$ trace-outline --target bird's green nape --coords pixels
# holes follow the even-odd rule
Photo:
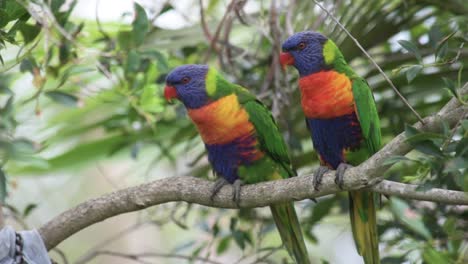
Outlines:
[[[208,97],[213,100],[216,100],[234,93],[238,96],[240,102],[246,97],[250,99],[255,99],[255,96],[253,95],[246,89],[241,86],[237,85],[226,80],[224,76],[218,71],[213,67],[209,67],[208,71],[205,78],[205,87]]]

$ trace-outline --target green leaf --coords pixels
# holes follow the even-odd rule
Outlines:
[[[7,188],[6,175],[3,170],[4,169],[0,167],[0,199],[1,203],[4,203],[7,196]]]
[[[174,10],[174,7],[168,2],[166,2],[160,12],[160,14],[162,14],[168,11],[173,10]]]
[[[48,168],[40,167],[35,164],[29,164],[18,166],[8,166],[10,173],[19,174],[31,174],[38,175],[64,169],[71,171],[84,165],[90,162],[97,162],[107,155],[116,146],[124,142],[128,142],[129,138],[128,136],[116,135],[110,135],[112,136],[103,137],[92,141],[82,142],[63,153],[47,160]]]
[[[441,31],[439,26],[436,24],[434,24],[430,29],[429,33],[428,31],[429,38],[429,42],[434,49],[436,49],[438,45],[438,44],[442,38],[443,35]]]
[[[11,115],[13,109],[14,95],[10,96],[5,104],[1,109],[0,107],[0,114],[4,117]]]
[[[436,133],[428,132],[423,132],[421,133],[407,137],[406,137],[405,141],[411,143],[415,143],[427,140],[438,140],[442,139],[443,141],[446,137],[444,135]]]
[[[456,153],[456,157],[457,156],[463,157],[468,155],[468,137],[464,137],[459,141],[458,142],[455,149]]]
[[[447,88],[453,96],[459,100],[460,100],[460,95],[459,95],[457,90],[455,86],[455,84],[452,80],[445,77],[442,78]]]
[[[457,157],[450,159],[447,161],[443,170],[444,173],[456,173],[463,170],[468,168],[468,159],[464,157]],[[463,186],[461,185],[459,186],[463,188]]]
[[[157,68],[160,72],[164,73],[168,71],[169,70],[169,66],[167,60],[164,55],[160,52],[156,50],[149,50],[151,51],[146,51],[141,53],[142,58],[143,57],[158,61],[157,62]]]
[[[219,4],[219,0],[211,0],[208,5],[206,11],[208,14],[211,14],[215,9],[218,5]]]
[[[442,264],[453,263],[447,253],[442,252],[433,248],[432,246],[428,245],[424,250],[423,254],[422,254],[425,261],[425,263],[432,264]]]
[[[199,256],[201,251],[207,246],[205,241],[204,243],[203,243],[194,250],[191,254],[192,257],[197,257]]]
[[[408,67],[406,71],[405,70],[406,76],[408,83],[411,83],[422,70],[423,68],[423,66],[419,65],[413,65],[409,67]]]
[[[96,69],[91,67],[80,65],[71,65],[71,66],[65,69],[61,75],[60,79],[59,80],[59,84],[54,88],[57,89],[64,85],[68,79],[72,76],[77,75],[88,72],[92,72],[96,70]]]
[[[410,161],[412,160],[404,156],[395,155],[388,158],[381,164],[384,165],[391,165],[397,163],[401,161]]]
[[[134,73],[138,71],[140,67],[141,61],[140,55],[139,55],[137,51],[133,50],[130,50],[127,57],[126,66],[125,70],[127,74],[132,73]]]
[[[333,207],[333,205],[336,201],[336,199],[335,198],[331,198],[329,199],[321,199],[318,203],[313,206],[311,217],[309,219],[307,223],[311,225],[312,225],[320,221],[323,217],[327,215]]]
[[[393,213],[394,217],[400,221],[403,224],[426,239],[428,240],[432,238],[431,234],[423,222],[420,214],[412,209],[410,207],[405,201],[395,197],[391,197],[390,200],[390,208]]]
[[[26,9],[17,1],[0,1],[0,28],[3,28],[11,21],[19,19],[25,14],[27,13]]]
[[[421,62],[421,54],[419,50],[415,44],[409,41],[405,40],[399,40],[398,42],[403,48],[409,52],[414,54],[419,62],[420,60]]]
[[[417,150],[425,154],[430,155],[441,158],[443,157],[443,153],[438,146],[434,144],[433,140],[439,138],[446,138],[441,135],[433,133],[424,133],[409,125],[405,125],[405,132],[406,140]]]
[[[135,14],[135,18],[132,24],[133,28],[132,31],[132,35],[133,41],[136,46],[138,46],[142,44],[146,36],[149,31],[149,23],[148,18],[145,11],[143,7],[142,7],[137,3],[135,3],[134,6]]]
[[[60,91],[49,91],[44,94],[53,100],[66,106],[70,106],[74,107],[77,105],[78,99],[79,98],[74,95],[70,94]]]
[[[27,44],[31,42],[37,37],[41,30],[41,27],[38,25],[31,25],[24,23],[23,23],[19,26],[19,30],[23,37],[25,44]]]
[[[69,61],[71,53],[71,46],[70,44],[65,42],[65,43],[60,44],[59,49],[59,60],[61,65],[64,65]]]
[[[1,84],[0,85],[0,94],[4,94],[13,95],[13,91],[9,88],[8,87]]]
[[[5,10],[4,11],[1,7],[0,10],[0,28],[4,28],[6,24],[7,25],[9,21],[8,15]]]
[[[36,61],[35,62],[34,58],[28,58],[23,60],[22,59],[20,66],[20,71],[23,72],[28,72],[33,73],[34,68],[36,68],[38,67]]]
[[[31,203],[27,205],[23,212],[23,217],[26,218],[33,210],[37,208],[37,204],[33,203]]]
[[[120,47],[120,49],[125,50],[127,50],[131,48],[132,46],[132,32],[130,31],[119,31],[117,37],[118,43]]]
[[[455,235],[458,233],[456,229],[456,225],[457,219],[453,216],[451,216],[446,219],[443,225],[443,228],[446,233],[450,236]]]
[[[65,0],[52,0],[51,3],[51,7],[50,5],[51,10],[54,14],[59,11],[60,7],[64,4]]]
[[[457,31],[454,31],[447,36],[442,39],[438,44],[436,50],[436,60],[437,58],[441,59],[445,57],[447,53],[448,49],[448,40],[454,36]]]
[[[444,156],[442,152],[439,147],[435,145],[432,141],[424,141],[416,143],[415,148],[415,149],[424,154],[429,155],[440,158],[443,158]]]
[[[20,138],[21,139],[16,139],[12,141],[12,147],[14,152],[19,154],[30,155],[36,152],[35,151],[34,143],[28,139]]]
[[[218,223],[218,221],[216,221],[212,228],[212,233],[215,238],[219,233],[220,229]]]
[[[461,125],[464,131],[467,132],[468,132],[468,120],[462,120]]]
[[[421,132],[412,126],[407,124],[405,124],[405,134],[406,138],[413,136],[417,134],[421,133]]]
[[[145,86],[142,94],[140,100],[140,105],[142,109],[148,112],[155,113],[159,113],[163,112],[165,108],[165,104],[163,99],[157,95],[157,90],[158,86],[154,84],[150,85]]]
[[[446,55],[448,51],[448,43],[444,43],[440,45],[439,45],[436,50],[436,59],[443,59]]]
[[[238,230],[236,230],[232,232],[232,235],[237,245],[243,250],[245,249],[245,237],[242,231]]]
[[[231,236],[227,236],[222,239],[221,240],[218,245],[216,249],[216,253],[219,255],[223,254],[228,249],[232,238]]]
[[[230,230],[233,231],[234,231],[237,225],[238,221],[239,220],[235,217],[231,217],[230,222]]]

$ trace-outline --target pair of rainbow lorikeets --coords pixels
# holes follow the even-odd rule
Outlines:
[[[190,117],[196,126],[205,144],[209,159],[214,171],[220,178],[213,186],[213,196],[226,184],[233,184],[233,200],[239,201],[241,184],[250,184],[295,176],[285,142],[272,115],[265,106],[243,87],[229,82],[213,68],[205,65],[184,65],[175,69],[167,76],[164,94],[167,99],[177,98],[184,104]],[[367,83],[349,67],[340,51],[333,41],[319,33],[308,31],[298,33],[288,38],[283,44],[280,58],[281,64],[294,66],[299,72],[299,88],[301,92],[301,102],[307,126],[312,138],[314,147],[319,156],[321,165],[314,175],[314,187],[318,189],[323,174],[330,169],[336,170],[336,183],[342,187],[344,171],[352,165],[357,165],[365,160],[379,149],[381,138],[379,120],[373,96]],[[366,191],[349,191],[351,226],[357,250],[367,264],[379,263],[378,238],[376,227],[376,208],[374,194]],[[285,247],[297,263],[310,263],[299,222],[292,202],[270,206],[273,217]]]

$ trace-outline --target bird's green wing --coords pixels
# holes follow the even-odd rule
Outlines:
[[[254,125],[260,146],[260,148],[276,162],[278,162],[287,172],[289,177],[295,175],[291,167],[291,163],[286,144],[271,113],[267,108],[267,107],[250,94],[244,94],[248,91],[242,91],[237,93],[240,102],[248,113],[250,122]]]
[[[373,95],[371,90],[369,86],[365,80],[359,77],[355,77],[351,79],[352,81],[352,87],[355,104],[357,112],[357,116],[361,127],[362,133],[370,155],[378,151],[381,145],[381,140],[380,123]]]
[[[354,191],[350,193],[350,215],[353,234],[359,254],[362,255],[366,264],[380,264],[378,244],[378,237],[376,215],[376,211],[375,194],[363,191]],[[354,77],[352,81],[353,96],[354,96],[357,115],[361,128],[363,137],[368,150],[367,157],[378,151],[381,143],[381,136],[379,119],[374,99],[370,88],[365,80],[359,77]]]

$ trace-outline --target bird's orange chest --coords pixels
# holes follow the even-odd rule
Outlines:
[[[307,118],[326,119],[338,117],[352,113],[354,110],[354,99],[352,91],[352,84],[350,79],[345,75],[332,70],[328,71],[322,71],[300,78],[299,85],[301,92],[301,102],[304,113]]]
[[[229,95],[198,109],[192,109],[188,110],[188,114],[197,127],[198,130],[204,142],[205,143],[210,145],[215,144],[219,145],[229,143],[238,138],[250,135],[254,133],[254,128],[249,119],[248,113],[242,108],[237,99],[237,95]]]

